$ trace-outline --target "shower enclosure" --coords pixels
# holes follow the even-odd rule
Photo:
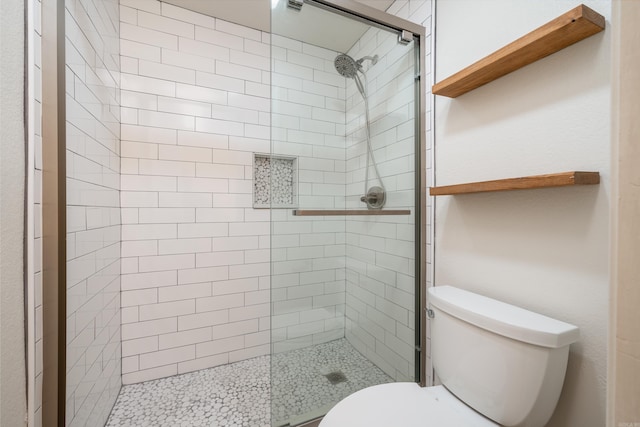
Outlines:
[[[36,77],[42,76],[42,165],[35,165],[36,191],[41,182],[43,201],[34,205],[43,220],[33,247],[42,254],[42,301],[35,309],[35,382],[42,381],[41,417],[44,425],[206,425],[295,426],[317,420],[342,398],[364,387],[391,381],[426,382],[424,325],[425,243],[425,28],[352,0],[262,0],[248,3],[271,4],[271,25],[253,26],[243,17],[224,15],[219,2],[176,0],[92,0],[87,2],[43,0],[42,69],[35,60]]]
[[[324,415],[337,401],[362,388],[390,381],[421,381],[419,311],[420,307],[422,212],[423,124],[424,101],[421,74],[423,33],[417,26],[351,1],[291,1],[273,2],[271,45],[271,156],[288,167],[275,166],[270,175],[271,201],[271,415],[273,426],[299,425]]]

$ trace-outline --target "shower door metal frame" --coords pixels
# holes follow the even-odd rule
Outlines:
[[[53,426],[64,426],[66,422],[66,265],[66,158],[65,21],[65,0],[42,0],[42,155],[42,335],[43,350],[42,381],[42,425],[46,427]]]
[[[415,271],[416,319],[415,329],[416,339],[415,347],[416,367],[415,379],[420,386],[424,387],[432,384],[427,384],[426,347],[426,290],[427,276],[426,245],[427,213],[426,150],[427,82],[424,72],[426,61],[426,28],[420,25],[377,9],[352,0],[306,0],[304,1],[364,21],[369,24],[377,24],[383,27],[397,31],[401,34],[407,31],[413,34],[414,41],[417,45],[418,66],[419,72],[415,77],[417,93],[416,100],[416,110],[415,191],[415,226],[416,230],[415,241],[415,249],[416,267]]]

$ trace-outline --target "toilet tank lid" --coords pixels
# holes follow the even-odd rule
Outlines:
[[[579,330],[576,326],[496,300],[450,286],[437,286],[428,289],[429,303],[434,307],[450,315],[479,327],[500,335],[527,343],[550,348],[561,348],[578,340]]]

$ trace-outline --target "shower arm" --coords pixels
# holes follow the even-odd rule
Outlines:
[[[371,64],[374,65],[377,63],[378,59],[378,55],[373,55],[375,56],[365,56],[356,61],[359,67],[360,72],[361,70],[361,65],[365,60],[369,60],[373,63]]]

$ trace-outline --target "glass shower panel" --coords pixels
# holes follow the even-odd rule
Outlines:
[[[256,196],[271,208],[271,351],[272,426],[298,425],[322,416],[345,396],[368,386],[392,381],[415,381],[416,273],[416,156],[420,156],[416,139],[416,43],[400,43],[397,31],[306,1],[300,11],[292,9],[282,0],[272,9],[272,72],[271,153],[255,162],[255,177],[269,182],[255,186],[269,194]],[[367,208],[383,205],[381,210]]]
[[[104,426],[121,388],[121,326],[120,285],[121,261],[120,158],[120,63],[119,4],[116,0],[81,3],[66,1],[65,39],[66,87],[66,287],[66,373],[65,384],[66,424],[72,426]],[[53,424],[54,420],[44,420]]]

